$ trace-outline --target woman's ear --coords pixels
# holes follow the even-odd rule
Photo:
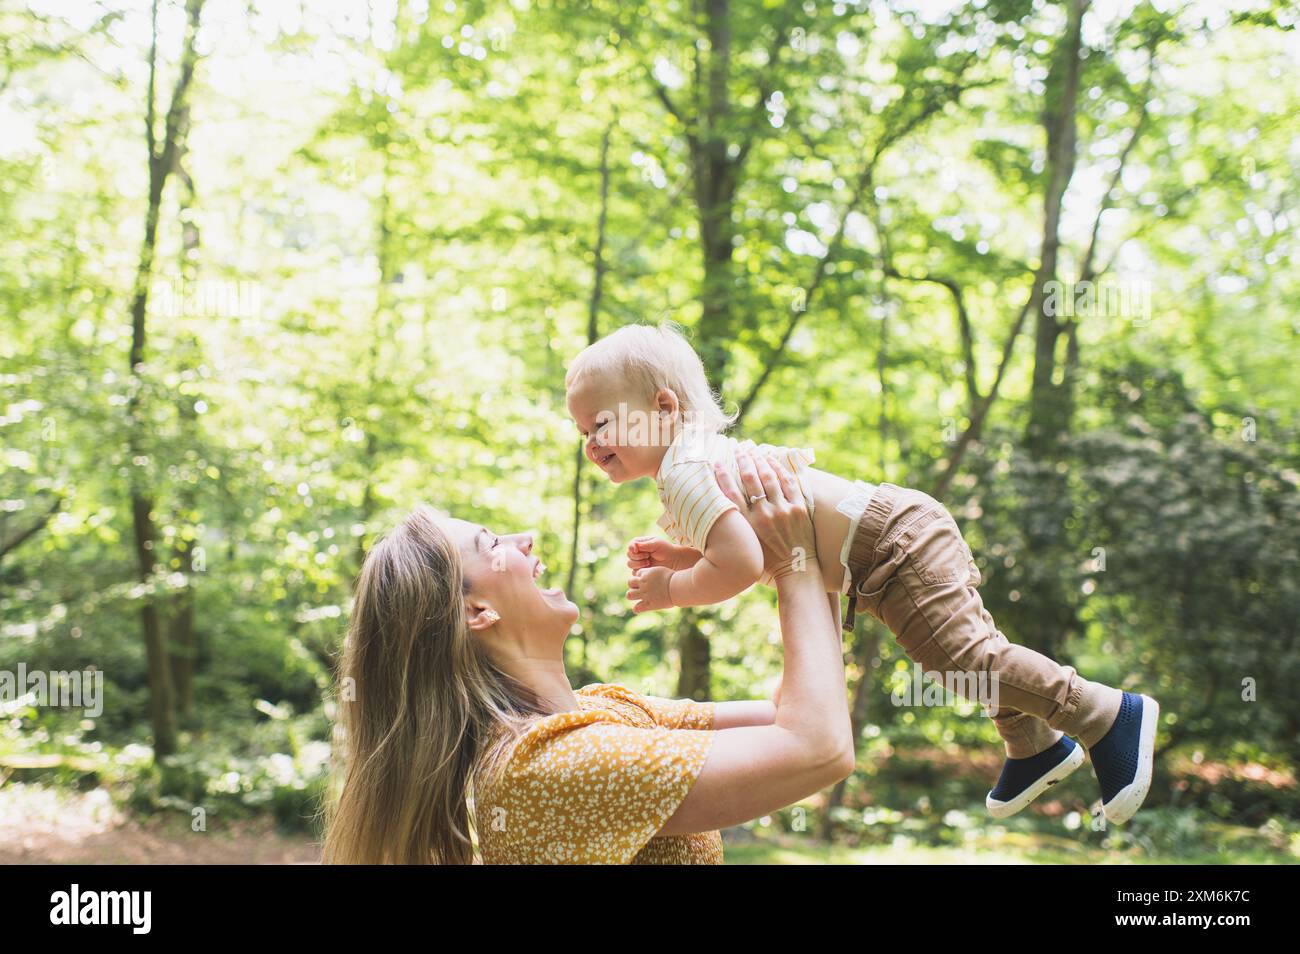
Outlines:
[[[486,604],[466,604],[467,623],[472,632],[484,632],[499,621],[501,616]]]

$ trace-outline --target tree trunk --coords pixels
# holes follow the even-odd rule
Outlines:
[[[185,532],[195,525],[194,515],[197,504],[195,484],[182,482],[173,521],[180,530],[172,556],[186,582],[171,598],[168,644],[176,712],[181,716],[191,716],[193,709],[193,676],[196,656],[194,587],[196,579],[193,565],[195,556],[192,540]],[[185,166],[189,113],[188,107],[183,113],[178,135],[176,173],[183,187],[180,204],[182,227],[180,273],[186,285],[195,279],[194,259],[200,245],[199,230],[190,222],[185,220],[184,212],[193,206],[195,195],[194,183]],[[182,447],[198,447],[198,418],[192,396],[180,393],[177,398],[177,409]]]
[[[703,613],[695,608],[682,609],[678,630],[678,645],[680,657],[679,678],[676,697],[704,700],[711,699],[711,648],[707,637],[701,632],[699,624]]]
[[[616,118],[607,126],[602,138],[599,167],[600,185],[600,201],[593,255],[593,279],[588,311],[587,344],[592,345],[599,337],[599,321],[607,264],[605,260],[610,180],[609,150],[612,134],[617,123]],[[579,438],[574,461],[573,504],[573,524],[568,574],[565,593],[574,600],[578,581],[578,563],[581,523],[581,508],[585,454],[585,440]],[[587,667],[587,630],[584,626],[580,636],[579,685],[590,681],[591,674]]]
[[[1061,207],[1074,170],[1077,136],[1075,113],[1081,68],[1081,22],[1088,0],[1070,0],[1067,30],[1060,41],[1049,73],[1043,119],[1047,140],[1048,177],[1044,200],[1044,225],[1040,261],[1028,305],[1035,322],[1035,351],[1026,447],[1038,466],[1035,495],[1044,509],[1041,520],[1031,522],[1026,534],[1026,559],[1030,566],[1050,567],[1059,562],[1060,543],[1071,508],[1066,478],[1055,466],[1060,457],[1059,440],[1069,429],[1073,373],[1058,378],[1057,348],[1063,334],[1067,333],[1070,323],[1047,307],[1049,284],[1057,279]],[[1023,643],[1055,659],[1066,634],[1076,626],[1074,601],[1058,574],[1045,573],[1023,594],[1022,617],[1027,623]],[[1077,345],[1070,360],[1077,361]]]
[[[743,148],[733,157],[729,148],[731,37],[729,0],[705,0],[704,29],[708,43],[707,61],[701,69],[698,58],[704,55],[696,49],[695,101],[702,104],[702,113],[696,117],[697,132],[689,136],[703,273],[700,295],[701,314],[695,345],[710,378],[719,388],[725,380],[728,366],[728,343],[734,335],[734,202]],[[683,612],[677,632],[682,667],[679,676],[679,696],[708,699],[710,688],[710,647],[698,624],[701,613]]]
[[[703,271],[698,347],[708,375],[720,385],[725,379],[728,360],[727,342],[732,338],[734,229],[733,212],[738,170],[736,160],[729,155],[731,40],[729,0],[707,0],[705,18],[708,53],[703,90],[697,90],[697,99],[704,104],[704,114],[699,117],[699,135],[693,141],[694,185],[699,223]]]
[[[861,674],[854,691],[851,707],[851,720],[855,751],[870,717],[870,702],[879,655],[880,641],[880,626],[873,621],[869,621],[860,628],[854,658],[855,663]],[[827,840],[832,837],[835,827],[833,816],[834,810],[842,806],[848,779],[843,779],[834,786],[828,797],[826,812],[821,823],[819,836]]]
[[[155,136],[155,96],[157,65],[157,0],[151,12],[152,27],[146,112],[149,184],[145,226],[131,307],[132,331],[128,370],[134,379],[128,403],[128,452],[132,462],[148,456],[143,440],[147,427],[142,386],[147,339],[146,318],[161,205],[167,179],[173,169],[177,154],[180,124],[197,60],[195,41],[204,0],[187,0],[187,23],[179,73],[166,116],[161,142]],[[133,463],[130,481],[135,552],[145,593],[142,598],[141,619],[149,670],[151,724],[153,729],[155,760],[176,752],[177,744],[171,672],[158,609],[158,601],[152,591],[156,576],[156,535],[153,519],[153,500],[140,471]]]
[[[1030,312],[1035,318],[1035,351],[1028,436],[1030,447],[1037,454],[1047,451],[1069,427],[1067,382],[1056,380],[1058,342],[1068,325],[1046,307],[1048,284],[1056,280],[1060,244],[1059,229],[1062,204],[1074,170],[1077,140],[1075,113],[1081,68],[1081,21],[1089,0],[1070,0],[1067,30],[1060,42],[1048,77],[1043,122],[1047,137],[1048,180],[1044,198],[1044,224],[1039,268],[1036,274],[1030,301]]]
[[[391,249],[390,205],[391,159],[388,136],[380,135],[378,145],[383,158],[381,183],[376,212],[376,255],[379,268],[379,280],[373,312],[364,410],[368,412],[376,399],[379,378],[380,346],[386,331],[386,317],[390,304],[390,285],[394,277]],[[357,418],[365,423],[365,439],[363,457],[366,475],[358,515],[358,524],[368,527],[376,508],[373,476],[378,470],[377,454],[379,446],[375,431],[381,422],[370,418],[367,412]],[[363,532],[357,540],[355,557],[358,573],[354,578],[355,583],[366,556],[366,536]]]

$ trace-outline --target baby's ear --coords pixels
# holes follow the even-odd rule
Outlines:
[[[655,399],[658,410],[671,416],[675,416],[680,411],[680,403],[677,395],[672,389],[664,387],[656,392]]]

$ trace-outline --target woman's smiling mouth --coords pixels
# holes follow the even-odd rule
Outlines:
[[[558,587],[543,589],[538,587],[543,595],[550,597],[563,597],[564,593],[562,588]],[[539,580],[546,568],[545,564],[538,560],[533,567],[532,576],[535,582]]]
[[[595,460],[599,466],[604,467],[610,462],[615,459],[615,452],[612,451],[604,454],[597,453]]]

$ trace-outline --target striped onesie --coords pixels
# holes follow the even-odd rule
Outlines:
[[[741,485],[736,456],[736,447],[745,446],[755,449],[761,456],[776,456],[786,464],[799,481],[809,513],[813,513],[814,501],[803,479],[803,471],[816,460],[811,448],[792,448],[766,444],[754,445],[752,441],[740,441],[722,434],[686,428],[680,431],[666,450],[655,479],[664,512],[656,522],[674,542],[703,552],[709,532],[718,519],[736,505],[719,489],[712,468],[714,460],[721,460],[737,485]],[[759,582],[771,584],[770,574],[765,572]]]

